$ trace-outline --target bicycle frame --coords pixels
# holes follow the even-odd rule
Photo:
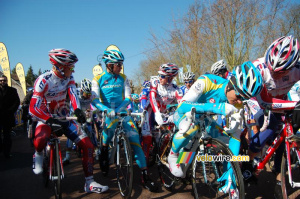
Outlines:
[[[300,146],[290,139],[291,136],[293,136],[293,130],[291,122],[291,119],[287,117],[284,117],[284,123],[279,135],[275,138],[271,145],[270,145],[261,159],[256,165],[255,172],[257,176],[264,168],[266,164],[270,159],[279,146],[284,142],[285,142],[286,155],[287,159],[287,165],[289,177],[289,182],[292,188],[299,187],[300,187],[300,182],[294,182],[292,178],[291,169],[291,159],[290,150],[293,148],[297,148]],[[300,159],[300,153],[297,149],[297,157],[299,161]],[[248,129],[246,128],[243,130],[245,131]]]

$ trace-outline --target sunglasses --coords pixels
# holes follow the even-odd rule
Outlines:
[[[123,63],[124,62],[119,62],[117,63],[113,63],[113,65],[118,67],[122,67]]]
[[[188,83],[190,84],[193,83],[194,80],[188,80],[190,81],[185,81],[185,84],[189,84]]]
[[[168,78],[172,77],[171,76],[161,75],[160,73],[159,77],[163,79]]]
[[[68,67],[68,71],[69,70],[72,72],[74,72],[75,66],[71,67]]]
[[[0,82],[7,82],[7,80],[0,80]]]

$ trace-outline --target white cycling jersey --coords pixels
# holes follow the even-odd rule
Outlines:
[[[299,62],[286,74],[282,76],[277,79],[273,78],[270,71],[265,64],[264,58],[259,58],[253,62],[253,63],[261,73],[264,83],[264,87],[262,91],[256,98],[252,98],[247,101],[252,113],[255,114],[260,110],[260,106],[265,107],[269,105],[275,110],[288,109],[293,110],[296,104],[294,100],[289,102],[287,95],[290,90],[293,86],[300,78],[300,64]],[[296,97],[291,97],[291,99],[296,99]]]
[[[151,81],[150,90],[150,103],[155,114],[156,112],[165,113],[166,109],[166,106],[177,100],[178,105],[179,104],[181,99],[182,99],[183,94],[180,88],[176,85],[172,83],[171,83],[167,85],[161,85],[159,82],[159,80],[153,80]]]
[[[287,74],[283,76],[278,79],[274,79],[271,75],[270,71],[265,64],[265,59],[264,57],[256,60],[252,63],[258,68],[263,78],[264,83],[267,89],[269,94],[271,94],[272,97],[282,99],[287,99],[287,94],[293,86],[299,79],[300,81],[300,62],[297,63],[296,66],[291,69]]]

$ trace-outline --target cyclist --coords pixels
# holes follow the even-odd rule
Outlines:
[[[151,106],[148,106],[145,121],[142,130],[143,149],[146,156],[146,159],[148,162],[150,147],[152,143],[152,135],[155,131],[154,127],[155,121],[159,125],[163,124],[168,123],[168,118],[165,118],[163,114],[166,113],[166,109],[167,105],[175,102],[179,103],[182,98],[182,92],[180,88],[176,85],[172,83],[173,78],[177,76],[179,70],[178,66],[172,63],[162,64],[159,68],[158,75],[158,79],[155,78],[151,79],[149,99]]]
[[[253,62],[260,72],[263,78],[264,84],[265,85],[263,90],[259,96],[257,96],[256,100],[252,99],[248,101],[249,106],[259,126],[262,126],[263,116],[263,111],[260,107],[265,108],[268,104],[275,110],[279,110],[282,108],[294,110],[292,119],[295,134],[300,127],[296,124],[300,124],[300,113],[298,109],[297,101],[287,101],[287,94],[292,87],[300,78],[300,63],[298,62],[299,56],[299,42],[292,36],[283,36],[274,41],[267,49],[265,53],[265,56]],[[252,174],[253,168],[252,164],[254,158],[268,140],[272,139],[277,128],[277,120],[281,120],[280,114],[272,114],[270,124],[265,131],[256,133],[252,138],[249,148],[250,163],[243,165],[243,175],[250,180],[255,178]],[[274,165],[275,163],[275,172],[277,173],[275,191],[275,197],[279,198],[283,196],[280,190],[281,183],[280,179],[281,177],[280,173],[281,159],[284,148],[284,143],[276,151]]]
[[[183,78],[185,85],[181,86],[180,88],[182,91],[183,95],[185,95],[189,89],[190,89],[193,84],[195,80],[194,81],[195,77],[195,74],[191,72],[187,72],[183,74]]]
[[[140,102],[139,95],[134,93],[130,95],[132,96],[131,97],[132,101],[128,107],[128,110],[131,110],[133,112],[140,112]]]
[[[190,111],[192,107],[195,107],[197,113],[211,112],[216,114],[229,115],[237,111],[234,105],[242,104],[242,100],[251,98],[259,94],[262,88],[262,78],[260,74],[251,62],[245,62],[240,66],[235,67],[234,72],[230,80],[227,80],[218,76],[210,74],[200,76],[191,88],[192,92],[188,92],[183,98],[174,115],[175,124],[179,130],[174,136],[173,141],[172,148],[168,157],[168,161],[171,173],[175,176],[180,177],[184,175],[180,166],[176,164],[180,149],[188,143],[199,129],[198,125],[192,127],[186,117],[186,113]],[[234,155],[238,155],[239,149],[235,146],[239,145],[239,141],[236,139],[230,139],[229,143],[229,147],[232,151]],[[226,189],[225,192],[229,191],[226,183],[220,190]],[[243,82],[249,82],[246,84]]]
[[[84,111],[87,119],[85,126],[87,129],[84,130],[89,132],[86,132],[84,133],[93,133],[91,137],[92,138],[91,140],[95,148],[97,145],[97,143],[95,135],[92,130],[92,115],[91,104],[92,100],[91,95],[91,82],[90,80],[85,78],[81,82],[81,87],[79,93],[79,100],[80,106],[82,111]],[[72,148],[72,144],[73,142],[69,139],[68,138],[67,143],[66,156],[63,161],[64,164],[69,164],[70,160],[70,152]],[[71,106],[71,112],[74,112],[74,109],[73,111]]]
[[[103,146],[101,150],[100,165],[102,171],[105,176],[109,170],[108,149],[108,145],[111,140],[118,122],[115,117],[115,113],[119,113],[126,110],[127,106],[131,103],[130,96],[130,89],[129,82],[126,76],[120,73],[124,59],[123,55],[120,51],[114,50],[109,50],[104,52],[102,59],[106,65],[106,71],[98,75],[93,79],[92,84],[92,91],[94,96],[92,103],[97,108],[102,111],[107,110],[108,116],[106,119],[106,126],[103,132]],[[131,117],[126,123],[123,123],[126,134],[128,136],[131,146],[134,151],[136,161],[138,165],[142,171],[142,183],[145,188],[151,191],[156,191],[157,187],[154,183],[150,178],[147,172],[147,167],[146,163],[145,156],[141,147],[139,139],[139,135],[137,131],[137,128]]]
[[[75,122],[71,121],[63,121],[53,118],[52,114],[56,114],[59,116],[64,116],[69,113],[68,107],[66,103],[66,96],[68,94],[76,116],[78,117],[78,122],[83,123],[85,122],[85,118],[84,114],[80,108],[80,104],[76,94],[75,81],[72,75],[74,71],[75,64],[78,60],[75,54],[68,50],[64,49],[54,49],[49,52],[50,61],[53,66],[51,71],[40,75],[36,81],[34,87],[34,93],[31,101],[29,110],[31,115],[39,121],[36,128],[34,142],[35,151],[34,157],[33,172],[36,174],[41,174],[43,170],[43,150],[46,146],[47,140],[50,137],[52,124],[58,124],[62,125],[65,135],[83,149],[83,154],[82,163],[86,181],[83,189],[87,192],[92,192],[101,193],[107,191],[108,187],[95,182],[93,178],[93,146],[89,138],[85,135],[78,136],[76,132],[77,126]]]
[[[217,75],[221,77],[229,80],[232,75],[232,73],[228,71],[224,61],[222,60],[220,60],[218,61],[212,65],[211,69],[211,73],[215,75]]]
[[[140,106],[142,110],[146,110],[146,109],[148,106],[150,102],[149,101],[150,85],[150,81],[147,81],[147,80],[141,85],[145,88],[143,88],[141,93],[140,96],[140,104],[141,102]]]

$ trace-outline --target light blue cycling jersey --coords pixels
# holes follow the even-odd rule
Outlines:
[[[127,105],[131,102],[130,89],[129,82],[125,75],[121,74],[117,75],[115,75],[106,71],[95,77],[94,78],[92,82],[92,94],[94,97],[92,104],[102,111],[107,109],[109,108],[113,109],[117,112],[118,112],[127,108]]]
[[[288,99],[288,100],[293,101],[300,101],[300,81],[299,81],[294,84],[294,85],[290,90],[287,95]]]
[[[182,99],[183,102],[179,105],[175,114],[175,122],[176,120],[176,116],[182,117],[186,112],[190,111],[192,107],[195,107],[197,112],[200,113],[211,112],[213,113],[225,115],[225,106],[224,102],[227,102],[227,98],[225,94],[225,89],[229,81],[221,77],[211,74],[207,74],[199,77],[195,83],[194,83],[190,89],[193,92],[188,92]],[[177,125],[179,125],[180,121],[181,120],[177,121]]]
[[[131,103],[131,91],[128,80],[126,76],[122,74],[116,75],[106,71],[95,77],[92,82],[92,94],[93,98],[92,103],[95,106],[101,111],[108,110],[108,113],[112,111],[112,109],[117,113],[121,112],[126,110],[127,106]],[[134,151],[135,157],[137,163],[140,168],[147,168],[145,156],[141,147],[139,137],[138,131],[136,125],[131,117],[127,117],[126,122],[123,122],[123,127],[127,137],[128,137],[131,147]],[[112,118],[107,117],[105,121],[106,125],[103,131],[103,144],[109,144],[114,134],[115,129],[118,124],[118,119]]]

